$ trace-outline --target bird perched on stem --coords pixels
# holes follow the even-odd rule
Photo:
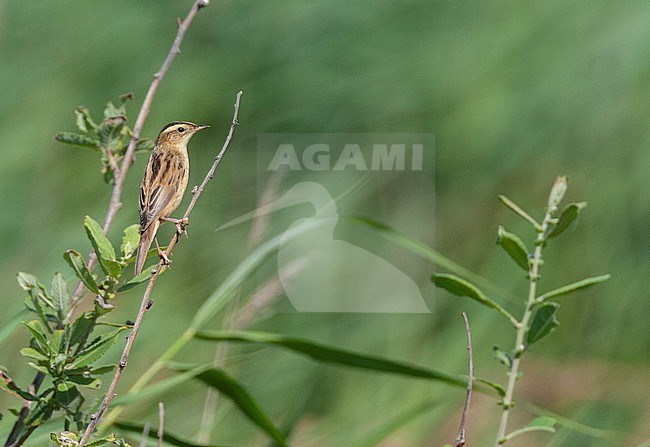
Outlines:
[[[177,208],[181,201],[187,186],[189,175],[189,159],[187,151],[187,145],[192,136],[198,131],[208,127],[184,121],[176,121],[167,125],[160,131],[153,150],[146,166],[140,190],[139,202],[140,216],[140,240],[137,251],[135,267],[135,275],[139,275],[142,271],[149,249],[162,221],[166,220],[174,223],[177,227],[178,231],[182,233],[186,220],[169,218],[171,214]],[[163,252],[158,247],[158,254],[168,262]]]

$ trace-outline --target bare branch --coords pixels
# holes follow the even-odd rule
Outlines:
[[[455,442],[455,447],[464,447],[466,440],[466,431],[465,426],[468,412],[470,406],[473,383],[473,359],[472,352],[471,333],[468,318],[465,312],[462,312],[462,316],[464,320],[467,339],[468,359],[468,379],[467,392],[458,435]]]
[[[159,427],[157,433],[158,442],[157,443],[157,447],[162,447],[163,438],[164,434],[164,419],[165,413],[164,406],[163,402],[159,402]]]
[[[98,423],[106,409],[115,395],[115,389],[123,371],[126,366],[129,355],[145,314],[153,305],[153,301],[150,297],[153,287],[160,273],[167,268],[164,259],[160,259],[156,268],[152,273],[141,301],[140,307],[131,331],[129,335],[119,363],[109,386],[107,392],[98,409],[92,416],[89,424],[79,444],[81,446],[85,445]],[[234,129],[237,124],[239,110],[240,100],[242,93],[241,91],[237,93],[233,118],[228,135],[225,142],[207,174],[200,186],[194,188],[192,194],[192,199],[183,217],[188,218],[205,186],[213,177],[214,173],[228,146],[234,133]],[[165,252],[166,256],[169,257],[174,247],[180,239],[180,234],[175,232]]]

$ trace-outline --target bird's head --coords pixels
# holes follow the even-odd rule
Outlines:
[[[198,125],[191,122],[183,121],[177,121],[168,124],[161,130],[157,138],[156,144],[186,144],[195,133],[208,127],[207,125]]]

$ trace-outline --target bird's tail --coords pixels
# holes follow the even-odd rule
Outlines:
[[[142,271],[145,262],[147,257],[147,254],[158,229],[160,223],[156,220],[141,234],[136,256],[135,269],[135,276],[139,275]]]

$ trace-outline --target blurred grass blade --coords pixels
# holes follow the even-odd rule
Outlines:
[[[513,325],[518,326],[518,322],[515,317],[510,314],[507,310],[491,299],[489,298],[475,286],[469,282],[461,278],[451,274],[434,273],[432,276],[432,280],[436,286],[440,287],[455,295],[463,297],[468,297],[499,312],[511,321]]]
[[[12,317],[0,327],[0,345],[9,337],[20,323],[29,313],[28,309],[23,309]]]
[[[405,362],[389,360],[381,357],[362,354],[296,337],[285,336],[279,334],[251,331],[201,331],[194,336],[199,339],[217,341],[227,341],[268,344],[282,347],[307,356],[317,361],[381,372],[390,373],[439,381],[458,386],[466,387],[466,382],[461,379],[448,374]]]
[[[525,245],[518,236],[505,230],[502,226],[498,226],[498,235],[497,242],[506,252],[517,265],[527,272],[529,271],[529,261],[528,250]]]
[[[395,230],[384,224],[371,218],[359,216],[348,216],[342,218],[371,228],[376,231],[384,238],[406,249],[438,266],[469,279],[483,288],[502,295],[506,293],[501,288],[485,278],[470,271],[452,261],[433,249],[421,242]]]
[[[498,197],[501,202],[512,211],[529,222],[535,227],[536,231],[541,231],[542,229],[541,225],[529,214],[525,211],[513,201],[505,195],[499,195]]]
[[[348,447],[373,447],[378,445],[396,431],[409,423],[418,417],[435,408],[442,404],[437,401],[428,401],[419,404],[416,406],[383,423],[377,428],[366,434],[358,440],[347,444]]]
[[[192,380],[199,374],[209,369],[213,365],[207,364],[209,365],[203,365],[190,369],[167,379],[162,380],[144,388],[140,391],[130,392],[124,395],[115,397],[112,402],[113,406],[122,405],[126,405],[138,401],[145,400],[179,386]]]
[[[243,386],[234,379],[221,370],[216,368],[211,368],[196,375],[196,379],[200,380],[206,384],[215,388],[225,395],[229,397],[250,420],[282,447],[289,447],[283,436],[273,424],[269,417],[265,414],[259,405]]]
[[[540,416],[532,421],[524,427],[516,430],[505,436],[505,440],[510,440],[520,435],[535,431],[543,431],[553,433],[557,432],[553,426],[557,423],[555,419],[550,417],[544,416]]]
[[[189,328],[193,331],[197,331],[213,318],[229,300],[242,282],[269,256],[278,249],[280,245],[287,242],[293,238],[320,226],[329,224],[329,222],[322,220],[307,220],[302,224],[283,232],[264,243],[255,249],[244,261],[240,263],[221,285],[203,304],[196,313]]]
[[[611,278],[611,274],[607,274],[594,277],[588,278],[553,290],[545,293],[536,299],[539,301],[544,301],[548,299],[578,291],[606,281]]]
[[[162,438],[164,442],[170,445],[181,447],[224,447],[226,446],[208,445],[200,444],[176,434],[172,434],[166,430]],[[112,425],[124,431],[141,434],[144,432],[144,424],[140,424],[127,421],[117,421]],[[149,431],[148,437],[154,440],[157,440],[157,428],[152,426]]]

